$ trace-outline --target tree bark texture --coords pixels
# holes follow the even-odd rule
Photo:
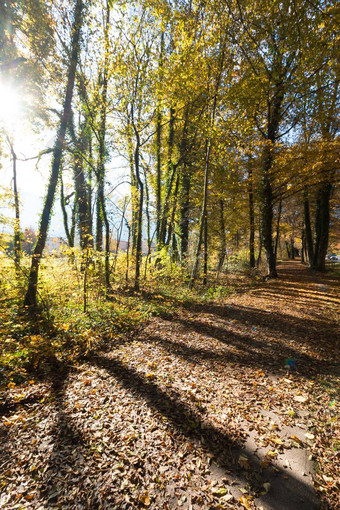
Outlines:
[[[329,238],[330,208],[330,201],[332,189],[332,184],[328,182],[321,186],[318,192],[316,210],[315,235],[315,245],[312,269],[318,271],[326,271],[325,260],[327,254]]]
[[[250,268],[255,268],[255,222],[254,203],[253,180],[253,174],[252,169],[250,163],[248,171],[248,186],[249,208],[249,262]]]
[[[312,266],[314,257],[314,253],[313,238],[311,224],[310,213],[310,209],[308,196],[308,192],[306,189],[304,192],[304,200],[303,204],[304,208],[304,218],[305,234],[306,250],[308,262],[310,266]]]

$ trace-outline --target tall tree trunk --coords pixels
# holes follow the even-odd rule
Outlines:
[[[315,246],[313,256],[312,269],[318,271],[326,271],[325,261],[328,249],[330,218],[330,200],[332,192],[335,173],[335,169],[325,169],[325,180],[320,185],[317,194],[316,214],[315,225]],[[331,96],[331,102],[327,111],[325,107],[325,102],[321,90],[321,80],[320,71],[318,71],[316,76],[319,90],[317,96],[319,113],[320,131],[324,142],[329,142],[335,139],[339,127],[337,111],[338,103],[340,80],[340,71],[339,62],[336,68],[336,79],[333,83],[333,88]]]
[[[294,260],[295,258],[295,244],[294,237],[293,234],[290,238],[290,243],[291,249],[290,247],[291,255],[291,259]]]
[[[143,217],[143,209],[144,187],[143,182],[141,178],[140,171],[140,137],[137,129],[134,127],[135,130],[136,142],[134,157],[135,170],[136,174],[139,191],[139,203],[137,223],[136,249],[135,272],[135,279],[134,286],[135,290],[140,291],[140,272],[142,256],[142,239]]]
[[[311,267],[313,265],[314,253],[313,238],[311,225],[310,214],[310,209],[308,195],[308,191],[305,187],[303,200],[304,202],[304,219],[305,233],[306,249],[308,262]]]
[[[103,220],[100,197],[102,194],[102,192],[104,185],[103,179],[100,177],[98,179],[97,186],[97,190],[96,213],[96,250],[100,252],[103,250]]]
[[[256,267],[258,268],[261,261],[262,253],[263,242],[262,237],[262,228],[260,225],[259,232],[259,250],[256,262]]]
[[[318,192],[316,212],[315,237],[315,245],[312,269],[318,271],[326,271],[325,260],[327,254],[329,238],[330,208],[330,200],[332,189],[332,183],[326,182],[321,187]]]
[[[93,233],[93,215],[92,204],[93,200],[92,197],[93,193],[92,184],[92,167],[90,163],[88,171],[88,181],[86,185],[88,198],[87,205],[88,209],[87,212],[89,231],[88,242],[89,247],[93,248],[94,244]],[[90,134],[89,139],[89,157],[91,164],[93,160],[92,143],[92,139]]]
[[[118,231],[116,248],[114,258],[112,265],[111,274],[115,275],[116,268],[118,255],[120,243],[124,224],[127,201],[125,197],[122,213],[122,216],[120,226]]]
[[[204,183],[203,195],[202,208],[198,238],[194,264],[192,271],[189,287],[192,288],[197,275],[201,250],[206,219],[207,213],[208,185],[209,179],[209,167],[211,148],[211,140],[207,140],[206,143],[205,164]]]
[[[175,114],[175,110],[172,106],[170,109],[169,131],[168,142],[168,151],[167,174],[167,188],[163,206],[162,216],[160,224],[159,243],[160,247],[165,244],[166,237],[167,225],[169,218],[169,214],[171,202],[171,197],[174,180],[178,165],[174,165],[172,159],[174,143],[174,134]]]
[[[248,186],[249,208],[249,262],[250,268],[255,268],[255,223],[254,202],[253,179],[253,173],[252,169],[251,162],[249,162],[248,173]]]
[[[131,187],[130,185],[131,193],[131,206],[132,210],[131,217],[132,215],[131,224],[131,236],[132,240],[131,245],[131,249],[133,256],[136,252],[137,236],[138,229],[137,225],[138,221],[139,199],[138,198],[138,184],[136,176],[134,163],[135,159],[133,146],[132,135],[132,127],[129,122],[128,129],[128,138],[127,143],[128,147]]]
[[[277,260],[277,254],[279,242],[280,234],[280,224],[282,208],[282,196],[280,196],[279,204],[278,209],[278,215],[277,219],[276,230],[275,245],[274,252],[275,260]]]
[[[189,221],[190,199],[191,175],[191,169],[187,163],[185,162],[183,166],[182,175],[181,185],[180,218],[180,227],[181,249],[181,260],[183,264],[187,256],[188,249],[189,243]]]
[[[106,243],[110,236],[108,229],[107,221],[106,206],[104,198],[105,194],[104,191],[106,148],[105,144],[106,126],[107,104],[108,75],[109,65],[109,36],[110,14],[110,7],[109,0],[106,1],[106,14],[104,30],[104,62],[102,82],[101,102],[100,121],[99,142],[99,153],[98,176],[98,189],[97,212],[97,226],[96,247],[97,251],[102,251],[103,247],[103,225],[105,225],[105,261],[108,257],[109,247],[106,246]],[[109,280],[109,274],[105,274],[106,284]],[[106,268],[108,267],[107,262],[104,263]]]
[[[204,226],[203,245],[203,249],[204,255],[203,260],[204,258],[203,269],[203,285],[206,286],[207,284],[208,263],[208,213],[207,208],[205,213],[204,220]]]
[[[13,187],[14,209],[15,213],[14,228],[13,244],[14,250],[14,258],[16,270],[18,270],[20,266],[21,252],[20,222],[20,213],[19,196],[17,182],[17,156],[12,143],[7,136],[8,145],[9,144],[12,157],[13,173]]]
[[[167,235],[166,246],[170,246],[170,243],[174,244],[173,242],[176,237],[175,232],[175,219],[177,207],[178,198],[179,184],[180,180],[179,175],[178,175],[176,180],[173,199],[172,210],[170,220],[169,222]],[[176,251],[177,249],[177,241],[175,241]]]
[[[224,203],[223,198],[219,198],[219,230],[221,243],[220,248],[219,260],[217,269],[216,280],[217,281],[219,277],[220,272],[222,271],[225,259],[226,253],[226,239],[225,230],[224,207]]]
[[[64,106],[57,137],[53,151],[52,168],[45,201],[43,209],[37,238],[37,242],[34,249],[29,277],[28,286],[24,302],[25,306],[36,307],[37,303],[37,290],[38,274],[40,262],[45,245],[51,213],[56,187],[58,182],[61,158],[64,144],[67,125],[71,112],[71,106],[73,94],[75,76],[79,53],[80,45],[80,38],[82,22],[83,0],[76,0],[74,21],[72,28],[72,46],[70,62],[68,71],[67,82]]]
[[[76,191],[78,210],[78,225],[80,241],[80,246],[82,250],[87,248],[89,244],[90,232],[89,207],[87,189],[85,177],[83,167],[83,161],[81,153],[76,156],[76,159],[74,169],[74,179]]]
[[[268,101],[268,119],[267,134],[265,142],[265,146],[263,151],[262,172],[261,187],[262,209],[262,230],[263,244],[266,254],[268,270],[268,277],[273,278],[277,278],[276,263],[272,235],[273,211],[273,197],[271,177],[273,162],[273,152],[275,145],[281,119],[281,108],[284,97],[284,92],[283,83],[280,77],[283,71],[281,66],[278,62],[275,72],[278,76],[278,80],[275,84],[275,90],[271,101]]]
[[[212,97],[213,97],[213,102],[210,117],[209,135],[206,144],[205,159],[204,182],[204,186],[202,208],[198,241],[197,246],[194,264],[189,285],[191,289],[197,276],[199,263],[199,259],[203,237],[203,232],[204,234],[205,245],[207,249],[208,230],[207,213],[208,191],[210,164],[210,159],[212,144],[213,129],[215,125],[215,119],[217,107],[218,97],[224,64],[227,36],[225,35],[224,40],[221,42],[219,56],[220,60]],[[207,270],[207,251],[206,249],[205,262],[205,270]]]
[[[305,230],[303,227],[301,235],[301,263],[303,264],[305,263],[305,259],[306,243]]]
[[[161,148],[162,126],[161,102],[159,98],[158,98],[157,110],[156,129],[156,158],[157,162],[156,177],[156,237],[157,249],[160,249],[160,231],[162,208],[161,198],[162,178],[162,165]],[[163,82],[164,46],[164,33],[163,30],[161,34],[160,49],[160,54],[159,58],[158,67],[159,80],[160,84]]]
[[[109,263],[110,247],[110,228],[106,208],[104,188],[105,172],[106,147],[105,143],[106,129],[107,101],[109,62],[109,37],[110,15],[110,5],[108,0],[107,0],[106,7],[106,15],[104,31],[104,46],[105,50],[102,87],[100,121],[99,144],[99,157],[98,180],[98,190],[99,216],[97,216],[97,250],[101,251],[102,245],[102,221],[105,227],[105,279],[106,295],[108,296],[110,289],[110,267]]]
[[[144,166],[144,169],[145,192],[146,218],[147,222],[147,253],[145,259],[144,279],[146,279],[147,268],[149,259],[150,259],[151,249],[152,240],[151,237],[151,230],[150,207],[150,203],[149,190],[147,174],[147,170]]]
[[[270,171],[272,167],[272,151],[271,147],[265,147],[264,153],[263,170],[261,185],[262,211],[262,232],[263,244],[266,254],[268,269],[268,276],[272,278],[277,277],[275,253],[273,247],[272,231],[273,215],[273,199],[272,188],[270,180]]]
[[[71,230],[69,227],[67,210],[66,209],[66,199],[64,193],[64,187],[63,182],[62,175],[60,175],[60,202],[62,213],[65,233],[67,238],[69,248],[74,248],[74,230],[72,233],[72,223],[71,226]],[[75,210],[77,202],[77,197],[75,196],[73,209],[75,213]],[[73,217],[70,221],[72,222]],[[72,213],[72,217],[74,216]]]
[[[156,178],[156,235],[157,249],[160,249],[160,234],[161,212],[161,195],[162,179],[161,156],[161,143],[162,121],[162,117],[159,104],[158,106],[157,111],[156,138],[156,157],[157,161]]]

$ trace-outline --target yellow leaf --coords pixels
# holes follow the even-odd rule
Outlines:
[[[246,510],[251,510],[251,507],[248,500],[246,496],[242,496],[239,501]]]
[[[291,439],[292,439],[297,443],[300,445],[302,444],[302,442],[297,436],[293,435],[292,434]]]
[[[139,500],[142,505],[143,503],[143,505],[148,507],[149,506],[151,502],[147,492],[145,492],[140,498],[140,500]]]
[[[146,374],[146,378],[151,380],[154,379],[155,375],[155,374],[151,372],[151,373]]]

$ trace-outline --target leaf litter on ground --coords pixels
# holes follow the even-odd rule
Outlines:
[[[153,317],[144,329],[120,342],[111,351],[93,354],[84,363],[57,376],[55,380],[7,388],[1,423],[0,507],[4,509],[21,508],[85,508],[112,509],[148,508],[158,509],[271,508],[268,498],[275,495],[275,479],[298,475],[284,453],[301,449],[310,459],[318,460],[318,470],[304,478],[312,476],[323,508],[336,508],[339,480],[338,405],[338,398],[334,393],[336,378],[333,372],[338,346],[335,339],[337,328],[335,307],[328,307],[327,295],[338,301],[338,282],[329,282],[327,294],[317,290],[320,301],[314,299],[312,278],[298,265],[289,266],[279,281],[269,283],[242,294],[230,296],[223,302],[191,305],[179,304],[170,318]],[[296,370],[287,376],[285,361],[292,356],[296,360]],[[244,447],[250,435],[255,443],[252,451]]]

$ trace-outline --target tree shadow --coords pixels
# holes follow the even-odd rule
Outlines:
[[[264,468],[262,463],[263,459],[245,447],[228,432],[228,423],[224,424],[221,430],[206,419],[205,410],[199,406],[193,409],[183,401],[183,395],[175,389],[162,389],[154,381],[147,379],[135,370],[116,359],[108,358],[103,354],[89,357],[88,362],[99,369],[103,369],[131,394],[141,398],[147,406],[165,418],[169,427],[174,429],[196,445],[199,451],[211,453],[220,481],[226,476],[232,476],[241,487],[247,484],[257,495],[263,490],[263,481],[269,481],[272,487],[271,493],[261,498],[261,501],[273,506],[276,510],[313,510],[319,508],[318,500],[312,488],[286,471],[274,472],[270,467]],[[85,471],[91,443],[70,419],[65,410],[65,394],[70,370],[66,367],[60,367],[58,374],[51,382],[56,404],[57,418],[52,433],[54,443],[44,474],[39,484],[39,495],[50,507],[74,508],[78,505],[82,508],[106,508],[93,475],[84,482],[83,478],[76,480],[81,483],[75,487],[70,476]],[[243,469],[239,464],[240,455],[247,455],[249,462],[248,469]],[[64,500],[62,496],[71,492],[74,493],[72,506],[69,497]],[[185,356],[190,357],[194,353],[185,345]],[[140,508],[139,504],[128,506],[119,508]]]
[[[285,361],[289,358],[298,357],[298,372],[300,376],[310,379],[314,378],[317,371],[320,371],[320,362],[317,363],[307,355],[302,355],[293,349],[284,349],[280,345],[275,349],[263,346],[262,352],[251,348],[244,338],[245,343],[240,350],[240,342],[241,336],[237,337],[236,343],[234,337],[229,339],[227,347],[221,351],[215,352],[209,349],[201,347],[196,347],[183,342],[179,342],[157,335],[148,335],[143,341],[146,343],[154,343],[159,345],[169,353],[179,357],[191,364],[199,364],[202,362],[207,362],[211,364],[211,368],[216,367],[216,363],[220,368],[226,368],[226,363],[231,363],[243,368],[252,367],[255,369],[267,370],[270,366],[270,373],[275,375],[282,376],[286,373],[284,366]],[[227,348],[236,345],[239,352],[235,352],[235,349],[230,350]],[[324,370],[329,374],[329,367],[325,364]]]
[[[21,409],[36,403],[42,398],[42,393],[33,393],[17,401],[9,400],[11,399],[5,399],[0,405],[0,418],[8,415],[14,412],[19,412]]]
[[[83,472],[86,467],[86,457],[90,449],[90,443],[72,421],[66,412],[66,392],[69,377],[73,368],[66,365],[60,365],[54,376],[50,379],[51,387],[51,394],[55,404],[56,419],[51,432],[53,447],[49,455],[48,461],[38,487],[39,501],[44,500],[48,506],[62,508],[70,508],[69,492],[73,490],[72,508],[99,508],[100,503],[95,496],[95,487],[79,485],[72,484],[72,476],[76,477],[78,472]],[[63,500],[65,495],[69,501]]]
[[[269,470],[263,467],[262,460],[230,436],[226,426],[223,431],[217,428],[209,422],[200,414],[192,409],[182,401],[180,396],[177,392],[172,390],[170,394],[159,387],[155,382],[147,380],[133,369],[125,365],[121,361],[103,356],[96,356],[91,359],[92,363],[105,370],[119,381],[123,387],[144,400],[151,409],[155,410],[165,416],[170,425],[180,432],[187,438],[199,445],[201,449],[210,451],[217,466],[221,468],[225,475],[233,474],[241,484],[247,484],[258,493],[261,489],[263,481],[270,480],[273,488],[272,494],[265,497],[263,501],[275,502],[275,510],[313,510],[319,508],[319,504],[313,489],[285,471],[284,476],[279,478]],[[240,468],[239,457],[245,453],[250,462],[250,469],[245,470]],[[278,495],[283,488],[284,500],[282,494],[278,500]]]

